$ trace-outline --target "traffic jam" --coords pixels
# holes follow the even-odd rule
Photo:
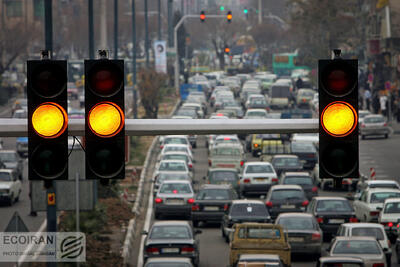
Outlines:
[[[158,154],[151,179],[153,183],[153,217],[149,231],[144,231],[143,260],[145,267],[166,266],[323,266],[361,266],[376,267],[395,266],[400,263],[400,242],[398,238],[400,222],[400,185],[392,179],[371,179],[362,173],[359,178],[342,179],[340,190],[334,187],[334,180],[319,178],[319,134],[272,134],[184,136],[180,135],[160,136]],[[202,89],[187,92],[172,119],[261,119],[318,118],[318,92],[307,78],[307,72],[293,72],[291,76],[278,76],[269,72],[229,75],[222,71],[189,77],[189,83],[200,85]],[[360,140],[375,134],[380,138],[389,138],[385,118],[366,110],[359,110]],[[215,251],[218,263],[210,259],[210,250]]]

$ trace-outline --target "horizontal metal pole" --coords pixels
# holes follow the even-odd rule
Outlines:
[[[268,133],[314,133],[318,132],[319,123],[317,119],[192,119],[125,119],[125,129],[126,135],[133,136],[143,136],[179,134],[237,134]],[[27,119],[0,119],[0,137],[20,137],[27,136]],[[84,119],[70,119],[68,129],[70,136],[83,136],[85,130]]]

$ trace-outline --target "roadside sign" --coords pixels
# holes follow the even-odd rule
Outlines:
[[[16,211],[13,216],[10,220],[4,232],[30,232],[20,216],[17,211]]]

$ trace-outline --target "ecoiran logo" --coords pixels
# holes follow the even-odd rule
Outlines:
[[[57,236],[57,254],[56,252],[57,261],[64,262],[81,262],[86,260],[86,238],[84,233],[78,232],[67,232],[63,233],[58,233]]]

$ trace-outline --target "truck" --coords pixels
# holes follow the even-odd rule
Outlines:
[[[203,92],[203,88],[202,85],[198,84],[182,84],[180,87],[180,95],[182,103],[184,101],[185,101],[190,93],[190,92],[195,91]]]
[[[28,137],[18,137],[16,141],[16,149],[18,154],[22,157],[27,157],[28,155]]]
[[[279,255],[286,267],[291,266],[291,248],[288,242],[288,238],[281,225],[278,225],[266,223],[238,223],[233,225],[233,235],[232,240],[230,243],[230,253],[229,262],[232,267],[236,266],[240,256],[244,254],[272,254]]]

